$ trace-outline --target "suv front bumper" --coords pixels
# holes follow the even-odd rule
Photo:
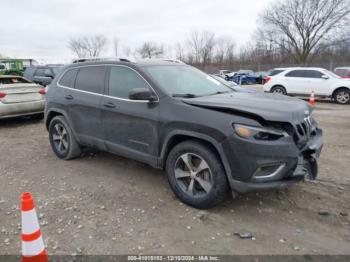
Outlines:
[[[282,139],[282,141],[263,142],[255,141],[250,141],[244,140],[235,136],[231,137],[222,143],[226,156],[230,156],[228,160],[232,174],[227,176],[232,190],[239,193],[243,193],[276,189],[287,187],[299,182],[307,178],[312,180],[316,179],[318,173],[317,160],[319,157],[323,146],[322,129],[317,129],[316,135],[311,138],[307,144],[301,149],[298,148],[291,137]]]

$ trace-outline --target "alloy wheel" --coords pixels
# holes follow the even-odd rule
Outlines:
[[[56,149],[60,154],[65,154],[67,151],[69,147],[69,144],[67,131],[65,127],[60,123],[56,123],[54,126],[52,137],[53,142]]]
[[[284,95],[284,91],[280,88],[277,88],[273,89],[272,93],[276,94],[280,94]]]
[[[341,91],[337,93],[336,98],[337,102],[343,104],[345,104],[349,102],[350,98],[350,93],[346,91]]]
[[[181,189],[186,194],[191,197],[201,197],[209,193],[213,186],[213,179],[211,170],[207,162],[201,157],[195,154],[191,153],[185,153],[180,156],[176,161],[174,170],[176,182]]]

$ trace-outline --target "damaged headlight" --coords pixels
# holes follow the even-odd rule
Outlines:
[[[248,126],[238,124],[234,124],[233,126],[235,131],[239,136],[243,138],[248,139],[255,138],[253,139],[260,140],[271,141],[277,140],[283,137],[289,137],[288,133],[282,130],[278,130],[271,128],[264,128]]]

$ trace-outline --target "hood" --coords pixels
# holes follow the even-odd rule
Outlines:
[[[242,93],[236,92],[238,93],[232,93],[201,97],[190,99],[183,99],[183,102],[194,106],[198,106],[213,109],[229,110],[255,116],[255,117],[262,118],[267,121],[286,122],[294,123],[300,121],[309,116],[312,110],[310,106],[305,102],[299,99],[276,94]]]

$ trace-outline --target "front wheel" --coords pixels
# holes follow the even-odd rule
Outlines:
[[[203,209],[207,209],[215,206],[222,202],[226,199],[229,189],[225,171],[220,160],[210,147],[196,141],[187,141],[182,143],[181,143],[171,150],[167,159],[166,166],[167,175],[169,183],[173,191],[180,200],[185,203],[196,208]]]
[[[340,89],[335,92],[334,97],[335,101],[339,104],[348,104],[350,101],[350,90],[346,89]]]
[[[81,153],[80,147],[75,139],[74,135],[71,129],[63,116],[55,116],[51,121],[49,125],[49,138],[51,146],[56,156],[62,159],[69,160],[78,157]]]

